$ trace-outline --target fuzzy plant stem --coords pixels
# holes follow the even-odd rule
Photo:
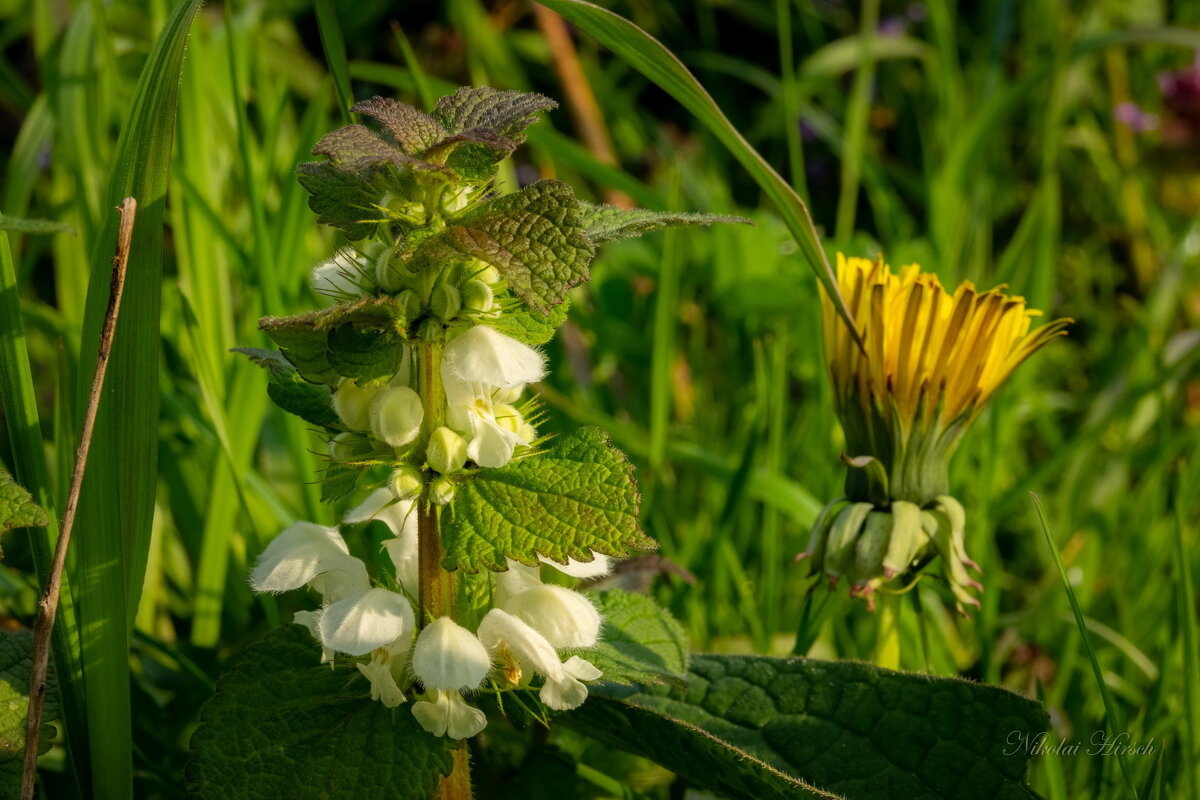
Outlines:
[[[903,596],[888,592],[878,592],[878,634],[876,643],[875,660],[879,666],[890,669],[899,669],[901,650],[900,625],[900,614]]]
[[[441,568],[442,552],[439,529],[438,511],[426,493],[417,504],[418,522],[418,623],[421,627],[442,616],[456,617],[454,574]],[[424,402],[423,430],[420,442],[427,442],[430,434],[441,424],[445,414],[444,393],[440,378],[441,341],[419,343],[416,350],[417,390]],[[464,740],[453,750],[453,766],[450,774],[440,779],[434,800],[470,800],[473,796],[471,784],[467,744]]]

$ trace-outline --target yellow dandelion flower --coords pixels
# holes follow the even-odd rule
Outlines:
[[[1025,298],[1004,294],[1003,286],[982,292],[966,281],[950,295],[935,275],[910,264],[895,273],[882,261],[837,255],[838,285],[863,343],[861,349],[823,292],[823,327],[825,355],[833,386],[836,409],[846,435],[848,472],[845,497],[830,505],[817,524],[809,554],[822,556],[814,566],[833,578],[850,572],[856,592],[867,594],[883,582],[938,553],[947,559],[950,582],[960,603],[974,601],[965,590],[979,586],[967,577],[962,564],[972,565],[962,546],[963,511],[948,493],[948,461],[963,435],[998,388],[1024,360],[1064,332],[1071,320],[1062,319],[1034,328],[1033,319],[1042,313],[1027,307]]]

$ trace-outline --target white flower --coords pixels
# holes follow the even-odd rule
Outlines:
[[[467,704],[458,692],[441,690],[434,690],[429,694],[434,698],[432,702],[423,700],[413,704],[412,713],[425,730],[436,736],[448,736],[454,739],[463,739],[475,736],[486,727],[486,717],[482,711]]]
[[[445,346],[444,356],[452,373],[463,382],[478,383],[495,388],[506,389],[538,381],[545,377],[544,356],[536,350],[485,325],[477,325],[470,328]]]
[[[402,637],[410,637],[414,627],[415,617],[410,603],[403,595],[380,588],[373,588],[361,593],[347,597],[329,605],[324,609],[318,622],[318,631],[322,642],[326,647],[354,656],[365,655],[373,650],[393,644]]]
[[[393,447],[400,447],[413,441],[419,433],[424,411],[421,397],[412,389],[406,386],[390,386],[379,390],[371,400],[369,408],[369,425],[374,437]]]
[[[493,398],[494,388],[486,384],[466,382],[456,375],[449,360],[444,358],[442,365],[443,386],[447,397],[447,423],[454,429],[461,433],[468,439],[467,454],[478,465],[484,467],[500,467],[510,462],[517,444],[528,445],[532,440],[517,432],[524,430],[520,424],[507,426],[498,419]],[[512,412],[505,412],[505,416],[510,416]]]
[[[578,561],[569,557],[564,565],[539,554],[538,559],[542,562],[569,576],[583,579],[603,577],[611,573],[612,565],[609,556],[592,551],[593,558],[588,561]]]
[[[381,544],[387,551],[395,568],[396,578],[402,589],[415,596],[418,586],[418,524],[414,501],[410,498],[398,500],[392,488],[383,487],[375,490],[360,503],[345,514],[342,521],[348,524],[355,524],[374,519],[384,522],[396,537],[385,541]]]
[[[250,584],[255,591],[276,593],[300,588],[309,585],[318,590],[328,602],[352,593],[364,591],[370,586],[365,566],[360,560],[350,555],[348,549],[337,528],[330,528],[307,522],[298,522],[279,534],[265,549],[251,573]]]
[[[515,659],[517,671],[509,676],[515,684],[521,681],[523,673],[533,672],[546,679],[538,695],[544,704],[555,710],[569,710],[582,705],[589,691],[582,681],[598,679],[602,674],[592,664],[577,656],[572,656],[566,664],[562,663],[550,642],[527,623],[499,608],[493,608],[483,617],[478,630],[479,640],[487,649],[502,660],[507,656]]]
[[[481,684],[491,668],[490,658],[485,648],[474,635],[446,615],[432,622],[423,629],[417,639],[412,661],[413,673],[427,688],[451,691],[473,690]]]
[[[538,585],[519,593],[502,603],[503,609],[526,622],[549,641],[557,649],[590,647],[596,643],[601,625],[600,614],[591,602],[581,594],[565,587],[550,585]]]
[[[361,388],[351,379],[343,378],[339,383],[332,399],[333,408],[346,426],[351,430],[362,431],[370,430],[370,406],[378,390]]]
[[[529,589],[542,585],[539,568],[535,566],[528,566],[511,559],[506,559],[508,570],[493,573],[494,589],[494,599],[497,606],[504,607],[512,598]]]
[[[406,697],[401,689],[397,679],[403,671],[404,661],[411,642],[409,636],[403,636],[391,645],[375,649],[371,654],[371,660],[364,664],[356,664],[358,670],[369,680],[371,687],[371,699],[381,701],[387,708],[394,708],[405,702]]]

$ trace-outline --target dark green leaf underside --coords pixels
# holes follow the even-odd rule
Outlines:
[[[1002,689],[960,680],[894,672],[862,663],[743,656],[693,656],[687,688],[653,687],[637,690],[600,685],[582,708],[562,718],[572,725],[660,763],[699,785],[736,798],[844,797],[859,800],[914,800],[918,798],[1020,800],[1036,797],[1023,783],[1028,760],[1025,748],[1013,746],[1013,738],[1031,740],[1049,726],[1046,714],[1037,704]]]
[[[430,736],[415,722],[408,704],[392,710],[369,698],[368,684],[353,667],[332,668],[318,664],[321,649],[304,628],[294,625],[271,632],[264,640],[248,649],[218,683],[217,692],[203,708],[200,725],[192,739],[192,755],[186,770],[189,797],[199,800],[316,800],[320,798],[351,797],[361,800],[423,800],[432,796],[438,776],[450,772],[452,740]]]

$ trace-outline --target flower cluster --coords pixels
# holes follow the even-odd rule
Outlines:
[[[1059,319],[1031,330],[1032,318],[1041,313],[1027,307],[1024,298],[1004,294],[1000,287],[981,293],[968,281],[949,294],[935,275],[910,264],[896,274],[881,260],[839,257],[837,267],[838,285],[861,337],[861,347],[838,316],[829,296],[823,296],[824,347],[834,391],[835,407],[845,433],[848,470],[844,496],[827,505],[816,522],[805,557],[811,557],[815,573],[825,573],[833,586],[846,575],[854,593],[871,601],[874,590],[940,556],[958,606],[979,604],[971,592],[982,588],[966,571],[977,566],[967,556],[964,543],[965,511],[949,493],[948,462],[961,439],[996,390],[1023,361],[1064,332],[1071,320]]]

